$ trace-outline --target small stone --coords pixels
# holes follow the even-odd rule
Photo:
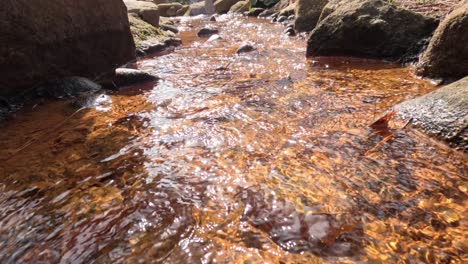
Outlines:
[[[212,22],[216,22],[217,21],[215,16],[211,16],[210,21]]]
[[[294,20],[295,19],[295,15],[290,15],[288,18],[288,20]]]
[[[277,22],[280,23],[281,23],[287,20],[287,17],[285,16],[281,16],[277,18]]]
[[[207,41],[208,42],[212,42],[218,40],[222,40],[222,37],[220,35],[216,34],[212,35]]]
[[[198,31],[197,36],[200,37],[207,37],[212,35],[215,34],[219,33],[219,31],[217,29],[203,28],[202,29]]]
[[[243,44],[242,46],[238,48],[236,52],[237,54],[250,52],[255,50],[255,47],[249,44]]]
[[[293,28],[289,28],[289,26],[283,33],[288,36],[295,36],[296,34],[294,29]]]

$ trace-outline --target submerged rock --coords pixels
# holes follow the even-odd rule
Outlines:
[[[440,78],[461,78],[468,75],[468,1],[465,2],[448,15],[439,26],[433,36],[427,49],[422,56],[421,61],[418,67],[418,73],[424,76]]]
[[[215,34],[219,33],[219,30],[215,29],[207,28],[202,28],[202,29],[198,31],[197,36],[200,37],[208,37]]]
[[[76,98],[90,95],[95,93],[102,89],[102,86],[86,78],[82,77],[66,77],[68,78],[59,79],[48,82],[40,86],[35,90],[36,96],[41,97],[51,98],[58,99],[65,99]]]
[[[411,121],[411,123],[420,128],[426,133],[437,137],[447,142],[451,145],[465,151],[468,151],[468,77],[465,78],[449,85],[443,87],[426,95],[404,102],[395,106],[394,110],[398,112],[398,116]]]
[[[256,50],[256,49],[253,45],[249,44],[243,44],[242,46],[238,48],[236,52],[237,54],[246,53]]]
[[[418,54],[424,45],[424,41],[430,36],[437,26],[437,20],[418,14],[411,11],[396,7],[382,0],[353,0],[348,2],[344,2],[312,31],[309,38],[307,48],[307,56],[350,56],[396,60],[407,58]]]
[[[298,0],[296,5],[295,14],[296,19],[295,22],[295,29],[301,32],[310,31],[315,28],[319,19],[322,10],[328,2],[328,0]]]
[[[0,34],[2,41],[0,48],[0,70],[1,74],[0,85],[0,96],[7,96],[20,94],[34,85],[53,79],[77,75],[93,78],[105,72],[112,71],[118,65],[122,65],[135,58],[135,46],[129,27],[126,8],[121,0],[96,1],[92,0],[68,1],[63,0],[43,1],[16,0],[12,1],[2,1],[0,11]]]
[[[245,205],[241,220],[246,222],[269,235],[272,240],[284,250],[292,253],[309,252],[316,255],[325,256],[351,256],[356,249],[361,247],[361,237],[362,229],[358,220],[351,216],[342,216],[327,214],[315,213],[309,208],[305,207],[301,208],[302,212],[297,211],[293,204],[284,201],[271,198],[267,196],[265,191],[252,188],[250,189],[242,190],[238,196]],[[346,239],[351,237],[354,239]],[[261,247],[260,243],[257,247]]]

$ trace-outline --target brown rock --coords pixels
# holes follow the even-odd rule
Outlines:
[[[296,4],[295,15],[296,19],[295,24],[295,29],[298,31],[310,31],[315,28],[315,27],[324,7],[328,2],[328,0],[298,0]]]
[[[43,1],[19,0],[12,1],[2,1],[0,12],[0,70],[2,77],[0,81],[0,87],[9,87],[0,90],[0,95],[9,95],[23,93],[23,89],[47,80],[76,75],[93,78],[105,72],[111,71],[117,67],[135,58],[135,48],[132,36],[130,32],[126,8],[121,0],[79,0],[48,0],[46,5]]]
[[[383,0],[353,0],[344,2],[333,12],[329,15],[311,32],[308,43],[307,56],[351,56],[395,60],[405,60],[413,58],[421,51],[425,40],[429,38],[437,26],[437,22],[434,18],[426,17],[411,11],[396,7]]]
[[[461,5],[446,17],[438,27],[433,36],[427,49],[422,56],[421,61],[418,67],[418,71],[421,75],[429,77],[452,78],[461,78],[468,75],[468,0]]]

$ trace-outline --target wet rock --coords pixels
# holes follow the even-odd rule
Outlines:
[[[306,32],[310,31],[315,28],[319,19],[322,10],[328,2],[328,0],[298,0],[296,4],[295,15],[296,19],[295,22],[295,29],[301,32]]]
[[[246,1],[240,1],[235,4],[229,9],[229,13],[240,13],[248,11],[248,10],[250,6],[250,2],[248,0]]]
[[[261,13],[265,11],[265,9],[263,8],[253,8],[247,12],[246,15],[249,16],[256,17]]]
[[[113,83],[117,86],[126,86],[144,82],[151,81],[155,81],[159,79],[158,77],[146,72],[140,70],[125,68],[118,68],[115,72],[115,77],[114,75]]]
[[[220,35],[216,34],[214,35],[212,35],[207,41],[207,42],[211,42],[219,40],[222,40],[222,37]]]
[[[399,116],[407,120],[411,120],[412,124],[420,128],[426,133],[437,137],[447,142],[454,147],[467,151],[468,149],[468,77],[467,77],[449,85],[443,87],[426,95],[404,102],[395,106],[393,110],[397,111]]]
[[[288,20],[294,20],[295,19],[295,15],[290,15],[289,17],[288,15]]]
[[[311,32],[308,42],[307,51],[307,56],[351,56],[373,58],[383,58],[391,60],[400,60],[418,54],[424,44],[424,40],[428,38],[437,26],[437,21],[432,18],[426,17],[404,9],[396,7],[382,0],[351,0],[343,3]]]
[[[288,36],[295,36],[296,34],[295,30],[293,28],[289,27],[283,32],[283,33]]]
[[[157,5],[151,2],[138,1],[134,0],[125,0],[124,2],[127,7],[128,13],[131,14],[135,14],[141,18],[144,21],[155,27],[159,27],[159,19],[160,15],[159,10]]]
[[[418,66],[418,73],[424,76],[435,78],[461,78],[468,75],[468,1],[464,2],[444,19],[435,32],[426,51],[424,53]]]
[[[243,44],[242,46],[238,48],[236,52],[237,54],[246,53],[253,51],[256,49],[253,45],[249,44]]]
[[[234,4],[235,4],[240,0],[218,0],[214,2],[214,5],[216,13],[221,14],[227,13],[231,8]]]
[[[202,28],[202,29],[198,31],[197,36],[200,37],[208,37],[214,34],[216,34],[220,32],[216,29],[206,28]]]
[[[211,16],[209,20],[209,21],[214,22],[216,22],[217,21],[215,16]]]
[[[66,78],[50,81],[40,86],[35,90],[36,96],[41,97],[51,98],[58,99],[65,99],[76,98],[90,95],[95,93],[102,89],[102,86],[86,78],[80,77],[69,77]]]
[[[2,41],[0,47],[0,70],[1,74],[0,87],[6,87],[0,90],[0,95],[9,96],[20,94],[34,85],[53,79],[76,75],[93,78],[105,72],[112,71],[118,65],[123,64],[135,58],[135,47],[129,28],[126,8],[121,0],[97,1],[93,0],[71,1],[58,0],[45,2],[41,1],[17,0],[13,1],[2,1],[0,10],[0,34]],[[66,23],[70,20],[74,23]]]
[[[276,22],[281,23],[287,20],[287,17],[285,16],[279,16],[276,21]]]

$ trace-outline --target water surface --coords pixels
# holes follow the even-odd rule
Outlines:
[[[376,61],[345,58],[325,58],[305,59],[305,37],[282,37],[283,27],[265,21],[226,16],[216,22],[188,19],[179,23],[184,44],[172,53],[140,60],[132,66],[159,75],[162,81],[128,87],[119,92],[102,97],[98,107],[77,110],[70,102],[54,101],[26,108],[2,126],[0,140],[0,263],[357,263],[462,263],[467,261],[466,223],[467,163],[466,155],[456,152],[401,122],[390,121],[388,128],[373,129],[368,126],[394,104],[436,89],[431,83],[414,77],[412,68]],[[210,42],[196,37],[196,30],[207,25],[219,28],[222,40]],[[249,41],[258,49],[248,54],[235,55],[236,48]]]

